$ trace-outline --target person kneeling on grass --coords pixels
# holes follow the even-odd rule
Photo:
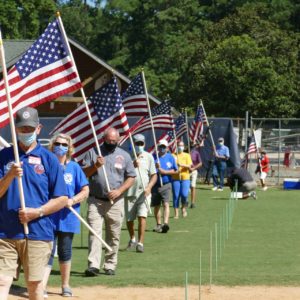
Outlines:
[[[137,172],[137,176],[135,179],[134,185],[127,190],[125,197],[125,210],[127,222],[127,228],[130,236],[130,240],[126,250],[135,250],[140,253],[144,253],[144,238],[146,226],[146,220],[148,212],[148,207],[150,206],[151,190],[157,179],[155,163],[152,155],[144,150],[145,144],[145,138],[143,134],[138,134],[133,137],[135,150],[137,155],[137,159],[134,163],[135,169],[139,168],[139,172]],[[134,220],[138,217],[138,242],[136,242],[134,228]],[[142,190],[144,186],[146,190]]]
[[[255,190],[257,186],[257,184],[254,180],[251,175],[246,169],[242,168],[234,168],[231,174],[228,178],[228,183],[232,191],[234,190],[237,181],[237,192],[242,194],[241,197],[243,199],[247,199],[250,195],[253,199],[257,199],[257,196]]]

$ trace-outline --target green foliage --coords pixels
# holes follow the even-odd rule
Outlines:
[[[201,99],[205,100],[207,114],[218,116],[244,116],[246,109],[255,117],[300,117],[299,58],[300,5],[298,0],[258,0],[254,1],[240,0],[152,0],[123,0],[95,1],[95,6],[91,7],[81,0],[58,1],[46,0],[1,0],[0,5],[0,19],[4,38],[35,38],[53,16],[56,9],[60,10],[67,34],[85,46],[125,74],[132,77],[143,67],[145,71],[149,91],[159,98],[164,99],[170,96],[176,108],[188,107],[193,109]]]

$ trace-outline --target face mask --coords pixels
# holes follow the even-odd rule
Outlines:
[[[138,154],[144,151],[144,146],[135,146],[135,150],[137,154],[138,152]]]
[[[18,139],[21,143],[27,147],[28,147],[36,141],[37,136],[35,130],[34,132],[28,133],[18,133]]]
[[[60,145],[61,146],[54,146],[53,151],[56,155],[60,157],[64,156],[67,152],[68,151],[68,147]]]
[[[223,142],[219,142],[219,145],[222,146],[225,144]]]
[[[167,152],[167,148],[163,147],[161,147],[160,146],[159,151],[163,154]]]
[[[178,152],[180,153],[184,151],[184,146],[178,146]]]
[[[114,151],[117,146],[117,144],[112,144],[105,142],[104,143],[105,148],[109,151],[109,152]]]

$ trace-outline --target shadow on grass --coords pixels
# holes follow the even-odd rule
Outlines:
[[[27,288],[25,288],[21,286],[13,284],[10,289],[10,290],[9,294],[12,295],[20,297],[25,299],[29,299],[28,298]]]

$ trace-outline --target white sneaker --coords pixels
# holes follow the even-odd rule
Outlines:
[[[47,299],[48,298],[48,294],[46,290],[45,291],[44,289],[43,294],[44,299]]]
[[[267,191],[268,187],[266,186],[262,188],[262,191]]]
[[[212,191],[217,191],[218,189],[218,187],[214,187],[213,186]]]
[[[218,188],[217,191],[223,191],[223,188]]]

